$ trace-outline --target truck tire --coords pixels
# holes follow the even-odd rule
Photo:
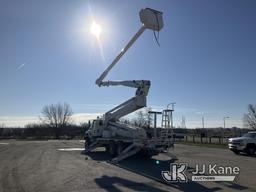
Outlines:
[[[254,155],[255,153],[255,145],[253,144],[248,144],[246,150],[247,155]]]
[[[234,152],[237,156],[238,155],[241,153],[237,150],[233,150],[233,154]]]
[[[108,148],[110,156],[113,158],[117,156],[117,147],[115,142],[113,141],[112,140],[109,144],[109,148]]]
[[[117,156],[121,154],[124,148],[124,143],[122,142],[117,142]]]
[[[109,152],[109,145],[105,145],[105,150],[108,154]]]
[[[88,137],[86,138],[85,139],[85,144],[84,145],[86,149],[91,143],[91,141],[89,137]]]

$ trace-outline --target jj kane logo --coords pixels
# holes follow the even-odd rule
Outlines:
[[[162,171],[162,176],[165,181],[170,182],[187,182],[187,177],[185,173],[186,169],[187,171],[188,164],[186,163],[182,163],[176,164],[178,163],[173,163],[171,164],[170,165],[170,171]]]
[[[192,174],[191,180],[194,181],[234,181],[235,177],[235,175],[238,175],[240,170],[239,167],[223,166],[217,166],[217,164],[211,165],[212,164],[207,165],[203,164],[203,165],[196,164],[195,167],[195,171],[191,172]],[[171,163],[170,166],[170,171],[162,171],[162,175],[163,179],[167,182],[187,182],[188,178],[186,174],[187,166],[188,168],[188,163]]]

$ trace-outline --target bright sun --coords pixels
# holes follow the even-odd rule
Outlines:
[[[94,21],[93,22],[91,26],[90,31],[94,36],[96,36],[97,39],[99,39],[100,35],[102,31],[102,30],[101,26]]]

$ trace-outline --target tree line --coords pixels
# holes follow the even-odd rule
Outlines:
[[[4,124],[0,126],[0,138],[10,138],[14,137],[23,138],[31,137],[42,138],[54,138],[58,139],[61,137],[71,138],[76,137],[83,137],[85,130],[89,128],[89,124],[85,123],[80,125],[75,125],[72,121],[72,117],[73,113],[72,109],[69,104],[65,103],[59,103],[55,104],[45,105],[42,109],[39,124],[29,124],[24,127],[26,128],[4,128]],[[146,108],[135,113],[133,119],[123,118],[119,121],[129,124],[136,126],[146,128],[150,127],[153,124],[151,115],[148,112],[152,109]],[[244,114],[243,120],[245,127],[251,129],[256,130],[256,105],[249,104],[247,113]]]

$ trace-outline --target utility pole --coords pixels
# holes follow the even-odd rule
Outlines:
[[[231,118],[228,116],[224,116],[223,119],[224,124],[222,134],[222,142],[223,144],[224,134],[226,126],[226,119]]]
[[[224,125],[224,130],[226,126],[226,119],[231,117],[227,116],[224,116],[226,117],[223,117]]]
[[[185,116],[182,116],[181,127],[182,128],[186,129],[186,121]]]
[[[204,115],[202,118],[202,128],[204,128]]]

